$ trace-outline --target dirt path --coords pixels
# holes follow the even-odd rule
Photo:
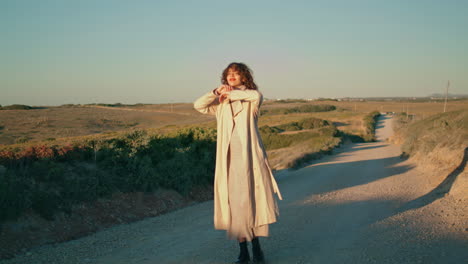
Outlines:
[[[383,140],[391,134],[391,119],[384,117],[378,124],[377,136],[381,141],[373,143],[353,144],[342,146],[335,155],[325,157],[302,169],[292,172],[284,171],[278,173],[278,180],[284,199],[279,201],[280,211],[279,221],[271,226],[271,237],[261,239],[268,263],[464,263],[468,260],[468,228],[466,200],[447,196],[427,204],[410,203],[433,189],[437,183],[430,181],[410,163],[399,158],[400,150],[398,146],[387,143]],[[226,239],[224,231],[213,230],[213,203],[210,201],[135,223],[113,227],[88,237],[56,245],[39,248],[21,257],[0,263],[110,263],[115,264],[196,263],[230,263],[238,253],[238,243]]]

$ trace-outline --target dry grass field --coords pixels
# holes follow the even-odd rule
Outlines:
[[[368,101],[364,102],[334,102],[333,104],[341,108],[357,112],[368,112],[373,110],[377,110],[381,112],[407,112],[410,114],[418,116],[422,119],[429,116],[443,112],[444,108],[444,102],[440,101],[429,102],[407,101]],[[446,110],[447,112],[452,111],[464,109],[468,109],[468,100],[456,100],[452,101],[448,101]]]
[[[51,140],[67,137],[72,137],[103,133],[107,132],[126,131],[134,129],[142,129],[163,127],[167,125],[180,125],[204,122],[211,118],[200,114],[191,108],[191,104],[174,104],[171,111],[171,106],[161,105],[155,105],[131,108],[115,107],[84,106],[82,107],[49,107],[45,109],[19,110],[6,110],[0,111],[0,143],[5,145],[30,141]]]
[[[46,140],[51,141],[57,141],[61,138],[66,138],[104,133],[125,132],[136,129],[159,129],[164,128],[172,130],[181,127],[199,124],[210,127],[216,127],[214,116],[203,115],[194,110],[192,103],[176,103],[172,104],[164,104],[112,107],[106,107],[94,105],[76,106],[47,107],[43,109],[21,110],[0,110],[0,146],[26,142],[34,142]],[[358,134],[362,129],[362,118],[365,114],[375,110],[382,112],[407,112],[417,119],[421,119],[442,112],[444,106],[443,102],[409,102],[377,101],[341,102],[337,101],[301,102],[291,103],[266,100],[261,109],[284,108],[289,108],[307,104],[313,105],[320,104],[330,104],[336,106],[337,110],[329,112],[305,113],[294,113],[286,115],[264,115],[260,117],[259,126],[266,125],[274,126],[280,124],[299,120],[308,117],[315,117],[328,120],[334,123],[337,128],[351,134]],[[459,110],[468,108],[468,100],[463,101],[448,101],[447,111]]]
[[[468,186],[468,175],[459,178],[460,171],[467,171],[466,165],[468,146],[468,109],[465,108],[460,110],[437,114],[422,120],[409,120],[408,122],[404,116],[397,116],[394,125],[395,134],[390,139],[390,141],[401,145],[401,150],[404,156],[408,157],[419,165],[420,169],[424,170],[426,174],[446,175],[451,172],[447,179],[463,178],[466,186],[459,188],[465,190]],[[449,181],[449,189],[456,184]]]

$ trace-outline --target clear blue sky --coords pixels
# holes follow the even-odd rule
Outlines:
[[[0,0],[0,104],[58,105],[70,103],[150,103],[191,102],[204,93],[218,86],[221,72],[232,61],[245,63],[253,69],[255,80],[266,98],[305,98],[359,96],[424,96],[436,92],[443,92],[447,80],[451,81],[451,93],[468,93],[468,1],[410,1],[406,0],[330,1],[185,1],[55,0]]]

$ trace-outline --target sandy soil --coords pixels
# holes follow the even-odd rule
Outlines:
[[[379,122],[377,133],[378,142],[345,145],[336,151],[336,155],[327,156],[297,171],[279,171],[277,177],[284,200],[279,201],[280,211],[279,221],[271,226],[271,237],[260,239],[268,263],[468,263],[468,213],[466,197],[449,195],[431,197],[421,200],[443,180],[444,176],[429,178],[410,161],[400,159],[400,147],[384,140],[391,135],[391,119],[384,116]],[[225,232],[213,230],[213,202],[209,201],[184,208],[168,214],[143,220],[139,222],[112,227],[87,237],[59,244],[40,247],[19,257],[1,263],[101,263],[124,264],[137,263],[141,264],[158,263],[230,263],[238,254],[237,242],[226,239]]]

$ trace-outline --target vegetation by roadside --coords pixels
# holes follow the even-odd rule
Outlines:
[[[436,114],[420,120],[414,120],[405,113],[400,114],[395,117],[394,124],[395,133],[391,141],[401,145],[402,156],[406,158],[410,158],[416,162],[422,170],[432,174],[441,175],[445,177],[439,187],[438,192],[450,192],[452,193],[465,192],[468,187],[468,178],[462,174],[466,171],[466,166],[468,147],[468,109]]]
[[[33,212],[51,223],[58,215],[60,220],[65,215],[76,216],[77,208],[86,203],[90,209],[101,201],[114,198],[116,194],[129,194],[137,200],[162,190],[174,190],[180,195],[179,199],[194,199],[201,196],[207,200],[211,195],[205,193],[211,188],[214,174],[216,135],[216,130],[211,126],[200,127],[195,126],[179,129],[171,126],[164,134],[159,130],[136,130],[128,133],[111,133],[77,138],[69,144],[60,144],[55,140],[47,140],[38,145],[28,143],[5,146],[0,149],[0,231],[3,223],[11,223],[23,216],[25,212]],[[289,168],[297,168],[306,162],[329,153],[343,141],[343,135],[332,122],[314,117],[310,117],[270,126],[265,125],[260,128],[260,132],[274,169]],[[74,237],[89,233],[84,231],[68,237]],[[113,221],[118,224],[121,218],[116,216]],[[128,208],[128,213],[139,208]],[[11,256],[11,252],[18,248],[9,250],[7,255]],[[170,211],[172,205],[162,211]],[[99,230],[95,225],[91,230]],[[149,215],[137,213],[143,217]]]
[[[283,114],[298,113],[304,113],[319,112],[323,112],[332,111],[336,109],[337,108],[333,105],[316,105],[304,104],[306,105],[301,105],[296,107],[282,108],[262,109],[261,112],[262,115],[269,114],[280,114],[285,115]]]
[[[414,121],[408,117],[406,113],[401,113],[396,116],[394,122],[394,128],[395,134],[394,139],[401,143],[402,152],[407,156],[413,156],[417,154],[426,155],[439,146],[443,146],[448,148],[454,150],[468,146],[468,110],[458,110],[434,115],[418,121]]]
[[[344,138],[356,143],[363,142],[372,142],[376,141],[375,134],[375,130],[377,121],[380,115],[380,112],[376,111],[372,111],[364,116],[363,119],[363,129],[360,131],[356,133],[351,133],[344,131],[340,131],[340,135]]]
[[[195,129],[182,130],[168,136],[151,135],[143,131],[136,131],[121,137],[109,139],[94,139],[68,146],[33,146],[16,153],[12,151],[0,151],[0,163],[3,167],[0,177],[0,221],[17,219],[26,209],[30,208],[46,219],[53,220],[54,214],[58,211],[70,212],[72,205],[81,202],[90,201],[110,195],[115,192],[128,192],[137,191],[150,192],[160,188],[173,189],[187,196],[192,187],[211,184],[214,170],[215,130]]]

